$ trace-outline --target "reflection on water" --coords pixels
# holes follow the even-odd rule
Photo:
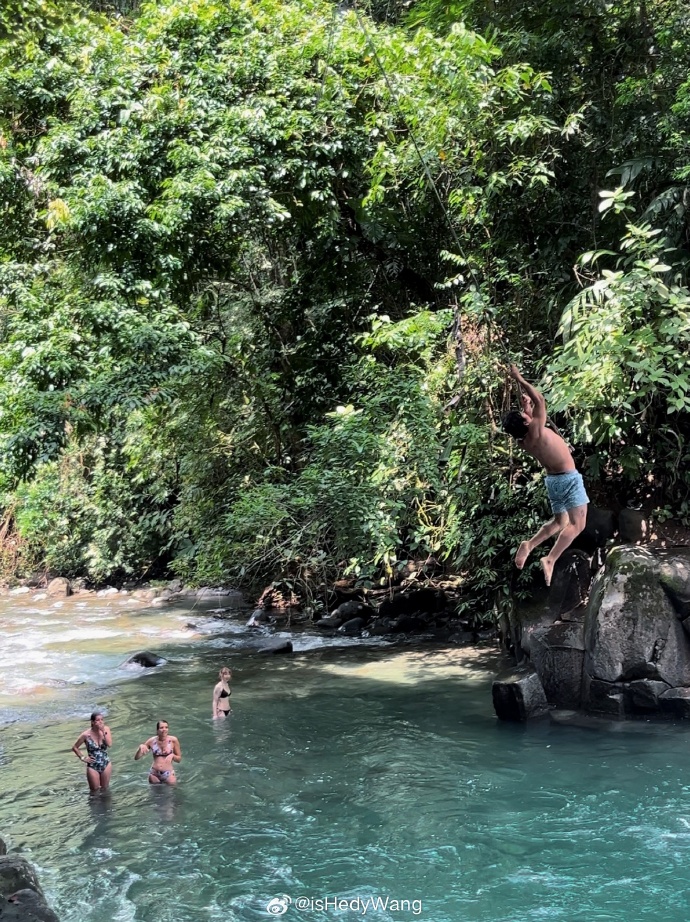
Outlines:
[[[267,902],[284,894],[292,899],[284,917],[291,922],[427,919],[437,922],[517,922],[621,919],[686,922],[688,901],[685,872],[690,854],[690,790],[684,776],[689,731],[683,725],[635,724],[613,733],[543,721],[527,727],[498,724],[491,709],[490,682],[497,665],[493,655],[452,650],[313,650],[307,654],[275,659],[252,656],[210,634],[188,643],[156,647],[169,664],[137,679],[91,685],[85,696],[106,708],[114,739],[112,788],[107,794],[88,795],[82,766],[68,750],[84,726],[84,717],[56,707],[35,709],[31,720],[13,722],[0,731],[0,833],[37,864],[44,887],[63,922],[228,922],[268,919]],[[133,761],[136,745],[151,735],[157,719],[166,719],[183,747],[177,787],[148,785],[148,760]],[[222,664],[233,668],[233,718],[211,720],[211,693]],[[389,900],[366,912],[299,907],[297,899],[335,898]],[[422,900],[423,914],[391,909],[390,900]]]

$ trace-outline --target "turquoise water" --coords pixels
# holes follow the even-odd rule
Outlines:
[[[490,684],[499,659],[490,652],[406,648],[328,649],[318,644],[293,657],[268,659],[243,653],[236,642],[212,637],[168,647],[169,664],[152,673],[87,688],[62,711],[59,695],[0,729],[0,833],[37,865],[42,883],[62,922],[205,922],[283,918],[292,922],[423,919],[438,922],[524,922],[547,919],[589,922],[653,920],[687,922],[689,901],[687,869],[690,858],[690,784],[685,769],[690,738],[685,724],[638,724],[586,729],[544,721],[528,727],[498,724],[491,707]],[[88,797],[82,767],[69,750],[95,704],[105,707],[114,738],[112,791],[108,797]],[[166,718],[183,745],[178,788],[149,788],[145,763],[132,761],[136,745],[154,733],[157,718]],[[211,692],[219,666],[233,667],[233,717],[227,721],[211,721]]]

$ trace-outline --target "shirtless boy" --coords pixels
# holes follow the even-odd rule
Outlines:
[[[509,367],[510,376],[519,383],[525,392],[522,399],[523,411],[512,410],[502,419],[503,429],[520,442],[521,447],[543,465],[546,470],[545,482],[554,517],[539,529],[533,537],[520,543],[515,559],[515,567],[522,570],[531,551],[552,536],[557,536],[555,543],[549,554],[541,559],[546,585],[549,586],[556,561],[585,527],[589,500],[580,474],[576,469],[570,450],[561,436],[546,427],[546,403],[541,393],[524,379],[515,365]]]

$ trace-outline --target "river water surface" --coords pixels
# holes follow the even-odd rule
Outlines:
[[[684,724],[638,724],[585,728],[544,721],[527,727],[498,724],[492,711],[490,685],[501,660],[493,651],[354,645],[298,634],[293,657],[265,658],[250,652],[242,619],[224,623],[199,606],[145,611],[123,597],[59,603],[21,598],[0,600],[0,835],[35,864],[49,900],[63,922],[226,922],[282,917],[290,922],[340,922],[426,919],[435,922],[524,922],[547,919],[574,922],[687,922],[689,910],[690,821],[689,730]],[[112,789],[108,797],[88,795],[83,767],[69,750],[95,707],[103,708],[114,736]],[[155,732],[156,719],[165,718],[183,745],[177,788],[150,788],[146,781],[147,763],[132,761],[136,746]],[[233,716],[224,722],[211,720],[211,691],[222,664],[233,668]],[[149,671],[120,667],[127,654],[146,647],[166,656],[167,664]]]

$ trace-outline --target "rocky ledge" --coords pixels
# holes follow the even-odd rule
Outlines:
[[[28,861],[19,855],[8,855],[4,841],[0,838],[0,922],[59,922],[57,915],[48,906],[34,869]]]
[[[570,600],[561,606],[554,620],[554,598],[538,620],[515,625],[520,667],[498,677],[494,683],[494,704],[499,717],[519,721],[543,714],[546,706],[583,711],[616,719],[652,715],[690,719],[690,547],[654,548],[629,545],[614,547],[594,579],[587,602],[577,600],[587,593],[573,590],[586,579],[587,561],[573,551],[564,559],[555,589]]]

